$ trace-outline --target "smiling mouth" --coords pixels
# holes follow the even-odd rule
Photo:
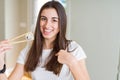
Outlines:
[[[53,30],[49,29],[44,29],[44,34],[46,35],[50,34]]]

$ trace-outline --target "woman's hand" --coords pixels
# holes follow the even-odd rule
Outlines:
[[[5,41],[1,41],[0,44],[0,55],[5,53],[7,51],[13,47],[9,44],[8,40],[3,40]]]
[[[4,56],[5,52],[11,49],[13,47],[9,44],[8,40],[3,40],[5,41],[1,41],[0,44],[0,69],[2,69],[4,64]]]
[[[68,66],[73,65],[71,64],[77,61],[77,60],[73,55],[65,50],[61,50],[55,55],[58,56],[58,62],[62,64],[67,64]]]

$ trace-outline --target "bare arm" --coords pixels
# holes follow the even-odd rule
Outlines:
[[[17,63],[16,66],[11,74],[8,78],[8,80],[21,80],[21,79],[24,74],[24,65],[20,64]]]
[[[24,74],[24,65],[20,64],[16,64],[15,68],[14,69],[8,78],[7,78],[5,74],[0,74],[0,80],[21,80],[21,79]]]
[[[83,60],[78,60],[71,54],[64,50],[61,50],[55,55],[58,56],[58,62],[63,63],[61,64],[66,64],[70,69],[72,73],[75,80],[90,80],[86,67],[84,58]]]
[[[70,63],[69,67],[75,79],[76,80],[90,80],[87,69],[86,70],[85,60],[81,60],[79,61],[75,61],[71,62],[71,65]]]

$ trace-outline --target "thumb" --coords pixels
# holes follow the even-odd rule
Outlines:
[[[55,56],[59,56],[60,52],[65,51],[66,50],[62,49],[58,51],[55,55]]]

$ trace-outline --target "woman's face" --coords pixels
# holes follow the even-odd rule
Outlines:
[[[53,8],[46,8],[48,9],[44,9],[41,14],[40,19],[40,29],[42,34],[44,38],[50,40],[54,40],[56,37],[59,31],[59,27],[58,24],[59,22],[58,15],[55,9]]]

